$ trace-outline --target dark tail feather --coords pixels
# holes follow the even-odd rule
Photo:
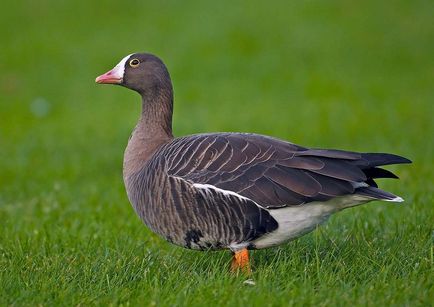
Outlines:
[[[404,200],[400,197],[386,191],[370,186],[372,187],[362,187],[357,189],[355,193],[361,195],[369,197],[369,198],[381,200],[393,202],[403,202]]]
[[[369,186],[370,186],[378,188],[378,184],[373,180],[375,179],[369,178],[365,181]]]
[[[407,163],[411,163],[411,160],[408,159],[397,155],[385,153],[364,153],[360,155],[362,155],[362,159],[368,162],[368,167],[371,167],[385,165],[398,164]]]
[[[363,171],[365,174],[367,178],[391,178],[398,179],[398,176],[397,176],[393,173],[392,172],[381,168],[374,167],[372,168],[364,169]]]
[[[393,164],[407,163],[411,163],[411,161],[403,157],[392,154],[378,153],[366,153],[362,155],[362,159],[356,162],[367,177],[366,183],[370,185],[371,187],[378,188],[378,186],[374,179],[379,178],[388,178],[399,179],[396,175],[390,171],[375,166]],[[395,197],[397,196],[390,194],[391,195]],[[387,192],[382,191],[386,194]],[[359,162],[364,161],[361,163]]]

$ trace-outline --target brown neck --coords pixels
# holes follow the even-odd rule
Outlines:
[[[124,156],[123,175],[125,179],[141,170],[145,164],[162,145],[173,139],[172,130],[173,94],[171,83],[168,86],[153,88],[142,94],[142,111],[141,116],[133,132],[126,148]]]

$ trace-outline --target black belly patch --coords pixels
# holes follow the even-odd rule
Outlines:
[[[186,247],[191,249],[193,244],[197,245],[200,249],[200,240],[203,236],[201,231],[196,229],[192,229],[188,231],[187,231],[184,238]]]

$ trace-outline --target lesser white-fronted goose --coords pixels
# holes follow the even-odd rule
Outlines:
[[[378,166],[411,162],[407,159],[396,155],[383,153],[361,153],[336,150],[311,149],[263,135],[240,133],[210,133],[174,138],[172,132],[173,89],[169,74],[163,62],[156,56],[144,53],[127,55],[110,71],[96,78],[96,83],[118,84],[138,92],[142,98],[142,113],[129,141],[124,155],[123,176],[128,197],[137,214],[150,229],[170,242],[191,249],[230,249],[233,253],[232,269],[249,270],[248,249],[260,249],[278,245],[308,233],[338,211],[374,200],[401,202],[402,198],[378,188],[374,180],[378,178],[397,178],[394,174]]]

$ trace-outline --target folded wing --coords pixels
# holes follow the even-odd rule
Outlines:
[[[356,193],[360,190],[366,194],[366,189],[372,187],[377,188],[374,178],[397,178],[393,173],[377,167],[382,165],[402,163],[409,163],[409,160],[396,155],[379,153],[360,153],[337,150],[310,149],[273,138],[254,134],[227,133],[195,135],[178,139],[163,149],[169,153],[163,155],[170,158],[166,162],[168,174],[181,178],[195,184],[207,184],[223,190],[232,191],[250,199],[263,207],[274,208],[295,205],[317,201],[325,201],[335,197]]]

